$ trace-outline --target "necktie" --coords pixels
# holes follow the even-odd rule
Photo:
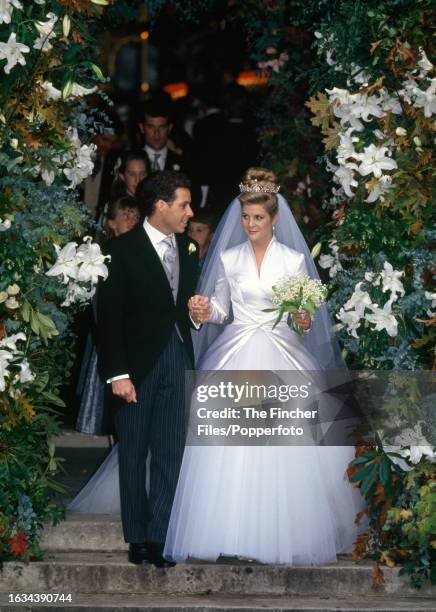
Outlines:
[[[165,246],[165,250],[163,256],[163,262],[166,273],[172,289],[174,294],[175,287],[174,286],[174,266],[176,258],[176,250],[171,236],[167,236],[161,243]]]
[[[161,154],[157,153],[155,153],[151,168],[152,171],[159,171],[160,169],[159,161],[161,156]]]

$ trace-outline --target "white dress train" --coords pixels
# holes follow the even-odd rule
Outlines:
[[[164,554],[181,561],[189,557],[214,561],[221,555],[243,557],[267,563],[286,564],[318,564],[335,561],[337,552],[348,552],[358,532],[353,519],[363,504],[361,496],[346,479],[346,467],[355,454],[352,447],[282,446],[186,446],[168,530]],[[320,371],[315,357],[306,350],[303,340],[283,322],[273,329],[276,313],[265,313],[264,308],[271,308],[272,286],[282,277],[306,274],[304,256],[280,243],[273,237],[266,252],[259,273],[251,245],[248,241],[224,252],[213,298],[211,322],[222,323],[228,316],[231,304],[234,319],[215,340],[201,359],[199,370],[281,370]]]

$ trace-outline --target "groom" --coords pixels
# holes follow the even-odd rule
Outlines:
[[[199,327],[190,318],[187,303],[195,290],[198,266],[198,246],[183,233],[192,213],[189,179],[179,172],[163,171],[153,175],[138,187],[137,198],[145,218],[142,224],[113,241],[107,252],[111,256],[108,279],[100,285],[98,299],[99,359],[102,374],[116,397],[119,407],[114,416],[119,443],[119,471],[122,521],[125,540],[129,543],[129,560],[133,563],[152,563],[159,567],[172,567],[175,563],[163,557],[163,548],[185,442],[184,378],[186,369],[193,369],[193,352],[190,327]],[[149,495],[146,491],[146,461],[149,449],[151,454]]]

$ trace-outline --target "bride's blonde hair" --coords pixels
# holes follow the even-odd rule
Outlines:
[[[279,188],[276,176],[273,171],[260,167],[251,167],[246,172],[240,186],[241,190],[239,197],[241,205],[258,204],[263,205],[271,217],[277,213],[278,209],[278,199],[276,193]]]

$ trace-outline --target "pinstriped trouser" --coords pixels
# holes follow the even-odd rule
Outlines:
[[[164,542],[178,478],[185,442],[185,369],[191,369],[192,365],[183,344],[174,330],[165,348],[152,369],[137,390],[137,404],[124,404],[119,410],[115,418],[116,429],[119,442],[119,469],[122,523],[125,541],[130,543],[151,542]],[[146,490],[146,461],[149,448],[151,452],[150,479],[150,490],[148,496]]]

